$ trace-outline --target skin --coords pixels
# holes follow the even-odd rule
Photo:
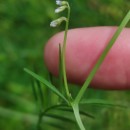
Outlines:
[[[68,33],[67,43],[66,50],[66,64],[67,78],[69,82],[76,84],[82,85],[86,79],[89,73],[92,69],[97,60],[117,29],[117,27],[91,27],[89,28],[81,28],[69,30]],[[98,70],[91,83],[90,86],[94,88],[111,90],[109,89],[118,90],[123,90],[130,89],[130,29],[126,28],[121,32],[121,34],[120,35],[109,52],[102,64]],[[44,57],[45,63],[48,69],[53,75],[58,76],[58,70],[59,48],[59,44],[60,42],[62,46],[63,41],[64,31],[53,36],[47,43],[44,50]]]

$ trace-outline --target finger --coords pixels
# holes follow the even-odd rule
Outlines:
[[[69,30],[68,35],[66,50],[66,66],[67,76],[68,80],[72,83],[79,84],[83,84],[93,67],[96,63],[99,57],[117,29],[116,27],[92,27],[88,28],[82,28]],[[130,35],[130,29],[125,28],[122,32],[109,52],[99,69],[93,79],[91,83],[91,86],[95,88],[106,89],[130,89]],[[57,34],[50,39],[46,45],[44,52],[44,58],[46,65],[50,72],[56,76],[58,75],[58,73],[59,43],[63,43],[64,32],[62,32]]]

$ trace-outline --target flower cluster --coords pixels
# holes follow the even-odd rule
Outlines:
[[[69,7],[68,2],[66,1],[56,0],[56,4],[59,6],[56,10],[55,8],[55,13],[59,13],[63,11]],[[55,27],[59,25],[64,21],[68,22],[67,21],[67,18],[65,17],[61,17],[51,22],[50,25],[51,27]]]

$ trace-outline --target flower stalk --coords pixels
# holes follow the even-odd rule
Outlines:
[[[68,21],[67,19],[65,29],[64,38],[62,52],[61,57],[62,55],[62,67],[63,75],[64,83],[66,91],[67,98],[71,101],[71,99],[72,99],[70,94],[69,91],[67,80],[66,72],[66,68],[65,55],[66,48],[67,36],[68,29],[70,16],[70,8],[68,3],[68,13],[67,17]]]
[[[75,117],[78,125],[80,129],[81,130],[85,130],[85,128],[80,117],[79,111],[78,102],[74,102],[74,100],[73,100],[71,95],[69,91],[67,80],[66,67],[66,63],[65,58],[66,50],[67,36],[69,23],[70,15],[70,7],[68,2],[66,1],[64,1],[56,0],[56,4],[60,6],[61,7],[58,7],[55,11],[55,13],[59,13],[65,10],[66,8],[67,10],[67,18],[65,17],[61,17],[58,19],[51,22],[50,26],[55,27],[59,25],[64,21],[66,22],[64,34],[63,45],[61,51],[61,67],[63,79],[65,89],[67,100],[68,98],[68,106],[69,104],[72,108],[74,112]]]
[[[70,93],[69,90],[67,81],[66,70],[65,55],[66,48],[67,36],[68,29],[70,16],[70,7],[68,2],[66,1],[64,1],[56,0],[56,4],[60,6],[55,10],[55,13],[59,13],[65,10],[66,8],[67,10],[67,18],[65,17],[61,17],[51,22],[50,26],[53,27],[55,27],[59,25],[64,21],[66,22],[64,36],[63,45],[61,54],[62,60],[61,58],[62,67],[63,75],[62,75],[63,77],[64,85],[66,93],[66,95],[71,105],[71,102],[72,98]]]

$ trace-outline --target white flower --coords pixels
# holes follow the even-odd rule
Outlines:
[[[60,6],[62,5],[62,1],[58,0],[56,0],[56,4]]]
[[[60,6],[56,9],[55,8],[55,13],[58,13],[63,11],[67,8],[69,8],[69,5],[67,1],[57,0],[56,0],[56,4]],[[61,17],[51,22],[50,25],[51,27],[55,27],[59,25],[64,21],[65,21],[69,20],[65,17]]]
[[[55,8],[55,13],[58,13],[63,11],[68,7],[66,6],[62,6],[58,7],[56,10]]]
[[[67,1],[56,0],[56,4],[60,6],[65,5],[69,4],[68,3]]]
[[[51,27],[56,27],[58,25],[57,21],[52,21],[50,24]]]
[[[64,21],[67,21],[67,18],[65,17],[61,17],[51,22],[50,25],[51,27],[55,27],[59,25]]]

